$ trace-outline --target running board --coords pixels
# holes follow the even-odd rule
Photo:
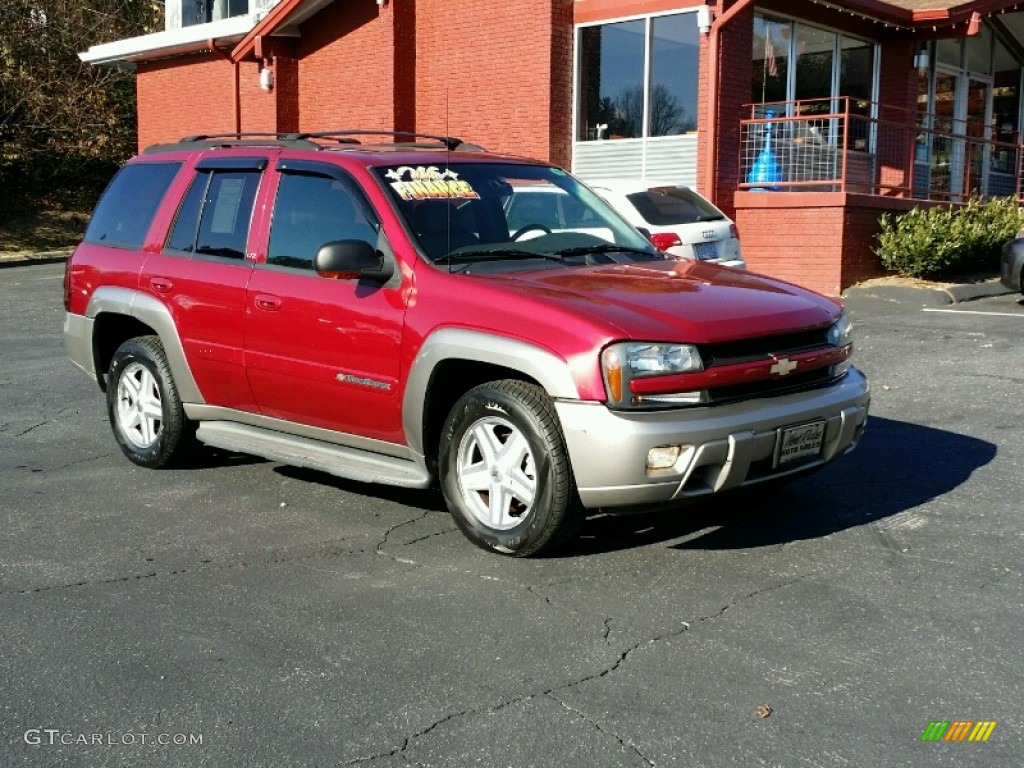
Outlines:
[[[415,488],[428,488],[432,483],[432,478],[426,469],[408,460],[337,445],[254,426],[224,421],[202,421],[198,427],[197,438],[207,445],[221,449],[259,456],[293,466],[309,468],[352,480]]]

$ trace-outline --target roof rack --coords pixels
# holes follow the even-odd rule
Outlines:
[[[312,141],[295,139],[295,134],[264,132],[230,132],[192,135],[184,137],[177,142],[149,146],[142,152],[145,154],[178,150],[194,150],[198,148],[207,148],[245,146],[273,146],[308,149],[319,149],[321,146]]]
[[[475,145],[471,145],[456,137],[414,132],[381,130],[375,129],[345,129],[343,130],[287,134],[286,138],[294,140],[315,139],[334,139],[342,143],[361,143],[352,137],[359,136],[391,136],[395,138],[413,139],[422,138],[439,142],[450,151],[455,151],[461,149],[481,149]]]
[[[357,136],[390,136],[396,139],[428,139],[437,142],[448,151],[482,151],[482,147],[465,142],[456,137],[422,133],[373,129],[344,129],[318,132],[291,132],[285,133],[263,132],[232,132],[189,135],[174,143],[152,145],[144,150],[144,154],[181,150],[194,150],[198,148],[207,148],[249,146],[271,146],[304,149],[323,149],[323,144],[317,141],[332,140],[340,144],[362,145]],[[396,142],[396,146],[408,145],[410,149],[416,146],[415,142]]]

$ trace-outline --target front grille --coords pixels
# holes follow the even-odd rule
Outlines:
[[[781,357],[828,346],[827,327],[814,330],[703,345],[698,345],[702,359],[706,368],[718,365],[725,365]]]
[[[719,387],[709,390],[709,404],[716,405],[760,397],[779,396],[831,385],[842,378],[833,376],[830,366],[804,373],[800,373],[737,385]]]

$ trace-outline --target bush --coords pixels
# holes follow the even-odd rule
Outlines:
[[[1024,216],[1015,198],[994,198],[987,201],[973,195],[966,203],[958,206],[938,206],[927,208],[915,208],[904,214],[896,216],[885,214],[880,218],[881,229],[875,251],[886,268],[904,276],[928,278],[998,271],[1001,246],[1015,237],[1024,224]]]

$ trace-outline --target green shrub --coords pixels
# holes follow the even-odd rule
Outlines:
[[[915,208],[902,215],[884,214],[880,219],[881,229],[875,251],[886,268],[901,275],[925,278],[998,271],[1001,246],[1015,237],[1024,224],[1024,216],[1015,198],[995,198],[985,201],[977,196],[973,196],[962,205]]]

